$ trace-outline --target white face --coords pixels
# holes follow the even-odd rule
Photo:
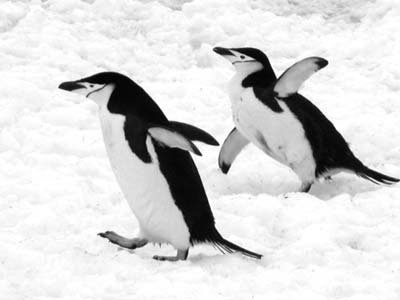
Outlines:
[[[257,71],[262,69],[263,65],[258,61],[251,57],[237,51],[233,50],[229,50],[233,55],[224,55],[223,57],[230,61],[235,68],[238,72],[243,73],[249,74]]]
[[[91,99],[100,106],[107,105],[109,99],[116,85],[112,84],[98,84],[87,82],[79,82],[79,84],[84,86],[84,88],[76,89],[71,92],[73,92],[77,94],[79,94]]]

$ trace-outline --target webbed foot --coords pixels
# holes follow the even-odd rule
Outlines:
[[[189,249],[185,249],[187,250],[178,250],[176,256],[163,256],[155,255],[154,254],[153,259],[161,261],[170,261],[172,262],[180,260],[186,260],[188,256]]]
[[[135,238],[129,239],[119,235],[116,233],[112,231],[105,231],[107,232],[97,234],[99,235],[99,236],[107,239],[112,243],[128,249],[134,249],[139,248],[144,246],[149,242],[145,239],[139,238]]]

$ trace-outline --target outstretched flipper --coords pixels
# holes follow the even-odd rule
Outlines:
[[[161,144],[173,148],[179,148],[186,151],[189,151],[200,156],[201,156],[201,153],[197,147],[187,138],[178,132],[171,128],[163,126],[154,126],[149,128],[148,127],[148,132],[152,138]]]
[[[193,141],[199,141],[210,145],[217,146],[219,145],[218,141],[215,138],[205,131],[199,128],[192,125],[180,122],[174,121],[170,121],[170,126],[177,131],[189,139]]]
[[[313,74],[328,65],[328,61],[322,58],[318,57],[308,57],[296,63],[286,70],[278,79],[273,89],[275,96],[279,98],[285,98],[297,92],[303,82],[309,78]]]
[[[225,140],[222,146],[219,154],[218,163],[220,168],[224,174],[227,174],[233,162],[237,156],[242,150],[249,142],[235,127],[229,134]]]

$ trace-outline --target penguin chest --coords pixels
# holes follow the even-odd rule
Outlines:
[[[125,117],[121,115],[109,113],[107,109],[100,109],[100,118],[104,141],[107,153],[114,173],[121,189],[129,205],[139,222],[142,235],[150,241],[161,243],[167,242],[179,249],[185,249],[189,247],[190,243],[190,237],[188,229],[183,217],[182,213],[176,205],[170,191],[169,185],[159,168],[158,158],[154,146],[153,141],[150,136],[147,137],[146,142],[147,149],[151,157],[151,163],[144,163],[131,149],[126,139],[124,129]]]
[[[232,98],[232,108],[233,120],[238,130],[249,140],[266,153],[276,160],[292,168],[299,177],[305,180],[310,180],[315,177],[315,162],[313,156],[311,147],[307,139],[302,125],[289,109],[284,102],[278,102],[284,112],[275,112],[256,98],[252,88],[246,88]]]

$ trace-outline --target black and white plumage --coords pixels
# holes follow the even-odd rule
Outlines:
[[[127,77],[118,73],[104,72],[79,80],[62,83],[59,88],[80,94],[95,101],[98,105],[101,125],[105,146],[114,172],[121,189],[140,225],[140,236],[130,240],[110,231],[98,234],[121,246],[132,249],[144,246],[147,242],[168,243],[177,249],[177,255],[170,257],[154,256],[160,260],[183,260],[187,258],[189,247],[197,243],[210,243],[224,252],[238,251],[253,258],[262,258],[260,255],[240,247],[224,239],[215,228],[213,215],[198,171],[188,151],[201,155],[191,140],[201,141],[213,145],[218,145],[217,141],[205,131],[188,124],[168,120],[156,103],[143,89]]]
[[[315,180],[319,178],[326,178],[341,171],[348,171],[356,174],[375,183],[391,184],[399,181],[399,179],[382,174],[367,167],[353,154],[344,138],[318,108],[297,92],[303,82],[316,72],[325,67],[328,63],[325,59],[317,57],[309,57],[298,62],[288,69],[277,79],[266,55],[260,50],[253,48],[228,48],[215,47],[214,51],[230,61],[234,65],[236,72],[229,85],[229,94],[232,105],[232,111],[235,127],[227,137],[221,149],[219,159],[219,165],[223,173],[227,173],[235,158],[246,145],[251,142],[274,159],[290,167],[297,175],[302,182],[301,191],[307,192]]]

